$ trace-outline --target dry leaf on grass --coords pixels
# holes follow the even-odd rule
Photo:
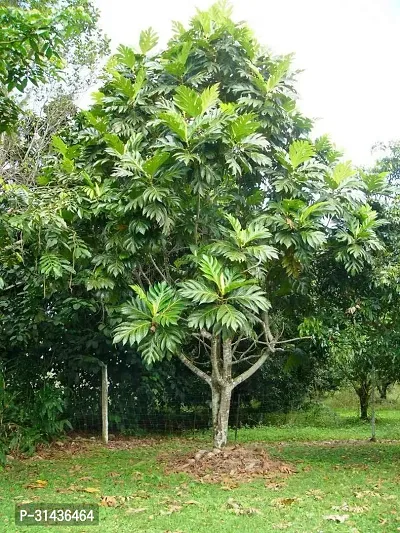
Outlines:
[[[355,497],[359,499],[370,497],[375,498],[380,498],[382,497],[381,494],[375,491],[367,490],[363,490],[365,491],[359,491],[354,493]]]
[[[319,489],[311,489],[307,491],[304,493],[308,496],[310,496],[317,500],[322,500],[325,495],[324,492]]]
[[[330,515],[324,516],[324,519],[332,521],[339,523],[343,523],[350,518],[348,514],[344,515],[339,515],[335,514],[337,515]]]
[[[283,507],[288,506],[301,501],[301,498],[295,497],[288,497],[284,498],[278,498],[271,501],[271,504],[276,507]]]
[[[83,492],[89,493],[93,493],[93,494],[102,492],[100,490],[100,489],[92,487],[88,487],[83,489]]]
[[[118,505],[118,503],[116,497],[112,496],[103,496],[100,502],[100,505],[104,507],[114,507]]]
[[[285,483],[281,482],[274,482],[270,481],[265,483],[265,488],[276,491],[282,489],[285,485]]]
[[[181,511],[183,507],[180,505],[169,505],[169,507],[165,510],[161,510],[159,514],[162,515],[170,515],[176,512],[177,512]]]
[[[237,515],[250,515],[255,514],[260,515],[262,514],[260,510],[256,508],[250,507],[245,507],[240,503],[236,501],[231,498],[229,498],[226,504],[230,512],[232,512]]]
[[[354,513],[362,513],[369,510],[370,509],[366,506],[350,506],[345,502],[340,506],[332,506],[332,510],[337,511],[342,511]]]
[[[34,482],[25,485],[25,488],[34,489],[42,489],[48,486],[48,481],[39,479]]]
[[[74,465],[73,467],[69,469],[69,473],[74,473],[78,471],[82,470],[83,467],[84,466],[76,464],[78,465]]]

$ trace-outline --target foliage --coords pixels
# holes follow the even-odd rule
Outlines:
[[[33,7],[25,3],[20,7],[15,7],[0,5],[0,22],[2,29],[0,61],[0,132],[9,131],[15,126],[20,110],[18,102],[13,96],[14,89],[22,93],[32,85],[37,86],[57,77],[65,68],[65,59],[72,49],[75,54],[75,63],[80,53],[79,64],[86,64],[90,71],[89,61],[93,64],[93,53],[104,53],[108,44],[100,34],[93,31],[99,16],[88,0],[74,0],[70,2],[47,2],[47,4],[38,4]],[[96,48],[92,46],[92,40],[95,36],[100,41]],[[87,53],[91,49],[92,57]]]
[[[23,384],[23,389],[18,389],[14,383],[10,382],[1,374],[0,393],[0,459],[4,462],[6,454],[21,453],[25,452],[32,453],[38,443],[53,439],[61,435],[67,427],[71,427],[69,421],[62,418],[65,405],[64,392],[58,381],[53,379],[54,375],[50,372],[47,376],[43,376],[40,382],[31,385],[31,390],[26,391],[26,383]]]

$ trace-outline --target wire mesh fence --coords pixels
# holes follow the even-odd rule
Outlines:
[[[125,380],[120,379],[120,375],[111,373],[109,380],[108,417],[108,429],[111,434],[133,435],[194,433],[208,430],[212,428],[211,394],[209,387],[200,381],[191,381],[189,387],[168,386],[150,381],[138,380],[134,384],[129,378],[133,373],[125,374]],[[290,424],[295,425],[330,427],[344,425],[350,421],[343,417],[340,410],[333,409],[322,402],[316,401],[315,395],[306,396],[297,394],[296,388],[283,387],[279,385],[262,388],[248,387],[237,387],[232,395],[229,424],[236,434],[244,427],[249,427]],[[101,386],[100,375],[88,375],[77,386],[69,389],[68,406],[66,416],[71,423],[74,431],[91,433],[100,435],[102,431]],[[358,418],[355,392],[353,420]],[[377,404],[376,408],[378,417],[380,408]]]

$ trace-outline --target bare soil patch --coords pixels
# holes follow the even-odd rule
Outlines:
[[[257,477],[269,478],[278,476],[294,474],[296,470],[292,465],[270,457],[262,447],[254,447],[237,445],[227,447],[222,450],[202,450],[178,456],[164,455],[159,456],[159,460],[166,465],[166,473],[177,473],[184,472],[204,482],[217,483],[224,483],[249,481]]]

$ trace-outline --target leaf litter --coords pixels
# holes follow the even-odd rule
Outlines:
[[[277,475],[290,475],[297,472],[294,467],[282,461],[271,458],[263,448],[237,445],[227,447],[222,450],[201,450],[196,453],[191,453],[179,456],[160,456],[159,460],[166,463],[166,473],[179,473],[183,472],[189,474],[203,482],[216,483],[222,483],[228,490],[236,487],[239,481],[249,481],[254,478],[259,477],[270,478]]]

